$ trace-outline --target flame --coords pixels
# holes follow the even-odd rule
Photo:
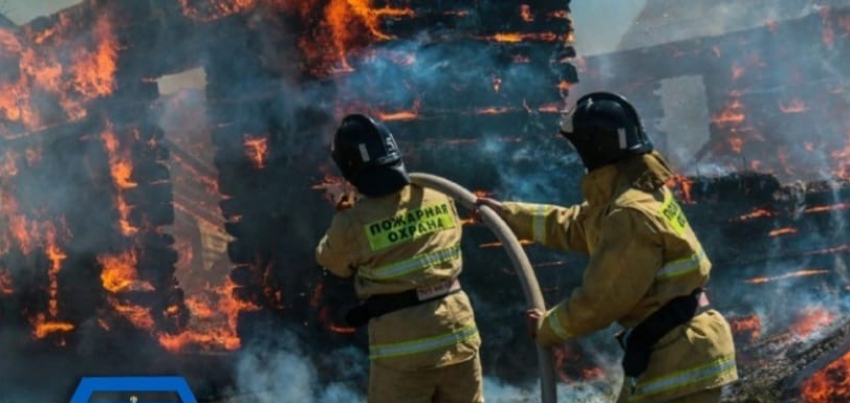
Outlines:
[[[126,291],[151,291],[155,288],[148,282],[139,280],[136,268],[137,260],[134,252],[131,250],[122,253],[114,254],[104,254],[97,257],[98,262],[102,268],[100,277],[103,288],[108,291],[114,293],[120,293]]]
[[[836,318],[835,314],[822,307],[811,307],[800,313],[800,315],[796,322],[791,325],[790,329],[792,333],[800,339],[805,339],[810,335],[832,324]]]
[[[480,115],[489,115],[502,114],[517,110],[515,108],[507,107],[485,107],[483,108],[478,108],[475,110],[475,114]]]
[[[252,9],[257,5],[258,0],[207,0],[202,2],[190,0],[179,0],[180,6],[184,15],[195,20],[206,21],[210,21],[226,17]],[[194,7],[192,3],[202,3],[205,7]]]
[[[767,217],[771,217],[775,216],[775,213],[769,210],[761,208],[758,208],[747,214],[739,216],[735,221],[748,221],[754,219]]]
[[[320,311],[319,320],[326,328],[332,332],[340,334],[352,334],[356,333],[357,329],[353,327],[343,326],[338,325],[334,324],[330,317],[330,310],[328,306],[324,306]]]
[[[21,250],[25,254],[30,254],[34,244],[33,233],[37,233],[37,228],[35,224],[28,221],[25,215],[19,212],[19,206],[16,199],[10,194],[3,192],[0,207],[8,223],[9,229],[12,236]]]
[[[115,296],[110,296],[106,299],[113,308],[117,312],[123,316],[132,323],[135,328],[152,331],[154,327],[155,323],[148,309],[147,308],[122,301]]]
[[[573,84],[565,80],[561,80],[563,81],[560,81],[557,87],[558,87],[559,92],[562,97],[565,97],[567,94],[572,85]]]
[[[14,33],[4,28],[0,28],[0,50],[2,50],[1,54],[16,54],[21,52],[22,48],[21,44],[19,40]]]
[[[39,313],[29,320],[33,328],[32,336],[37,339],[42,339],[53,333],[65,333],[69,332],[75,328],[73,324],[65,322],[53,321],[48,321],[43,313]]]
[[[846,210],[850,209],[850,203],[837,203],[837,204],[821,206],[815,206],[807,208],[803,211],[806,213],[817,213],[835,211],[839,211]]]
[[[367,45],[370,40],[386,41],[395,38],[381,30],[382,21],[388,18],[395,19],[416,17],[412,8],[375,7],[372,0],[331,0],[323,2],[290,0],[180,0],[179,3],[184,15],[192,19],[207,22],[255,10],[261,5],[269,7],[274,11],[289,13],[296,13],[296,17],[316,27],[313,33],[299,37],[298,44],[308,62],[304,64],[313,67],[313,73],[320,75],[346,73],[354,71],[347,58],[355,48]],[[466,15],[465,10],[447,14]],[[273,14],[264,10],[257,15]]]
[[[791,278],[795,278],[828,274],[830,270],[820,269],[810,269],[808,270],[802,270],[794,272],[788,273],[782,275],[770,277],[758,277],[747,280],[746,279],[746,283],[751,284],[763,284],[769,282]]]
[[[8,270],[0,270],[0,295],[10,295],[14,293],[14,288],[12,279],[11,274]]]
[[[171,352],[185,351],[190,345],[207,351],[222,350],[233,351],[241,348],[241,341],[237,334],[237,328],[239,313],[247,311],[255,311],[261,309],[257,305],[239,300],[234,296],[233,291],[236,286],[229,277],[226,277],[224,284],[210,290],[213,298],[217,301],[214,304],[199,297],[194,296],[186,298],[186,304],[192,315],[192,321],[189,325],[189,329],[175,335],[162,333],[158,335],[158,342],[165,349]],[[204,319],[203,324],[197,319]]]
[[[415,14],[411,8],[394,8],[387,6],[380,8],[372,8],[372,0],[346,0],[349,6],[356,16],[360,17],[361,21],[365,24],[371,34],[376,38],[382,40],[394,39],[394,37],[383,33],[380,29],[380,23],[382,18],[389,17],[399,18],[400,17],[414,17]]]
[[[850,395],[850,351],[841,358],[831,363],[804,382],[801,388],[803,397],[803,403],[841,402],[846,401],[846,397]]]
[[[194,318],[205,319],[211,318],[216,315],[216,311],[205,301],[196,296],[189,296],[185,299],[185,303]]]
[[[245,154],[249,158],[256,169],[263,169],[266,165],[266,160],[268,153],[268,138],[251,138],[246,135],[246,138],[244,142]]]
[[[733,99],[732,101],[728,102],[723,111],[713,117],[713,122],[720,125],[729,124],[737,124],[741,123],[745,120],[745,116],[741,102],[737,99]]]
[[[119,215],[119,226],[123,235],[130,236],[137,232],[138,228],[130,224],[129,218],[132,207],[127,204],[122,191],[138,186],[131,179],[133,171],[133,166],[128,152],[123,150],[119,154],[119,142],[110,124],[107,127],[101,134],[101,138],[108,156],[108,160],[110,168],[110,173],[118,190],[116,194],[116,205]]]
[[[380,23],[383,18],[388,17],[398,18],[403,17],[414,17],[414,12],[408,8],[392,8],[388,6],[381,8],[373,8],[370,0],[330,0],[325,9],[325,18],[324,25],[329,29],[332,40],[333,49],[310,49],[312,44],[302,40],[302,49],[307,50],[308,56],[323,58],[322,54],[336,53],[337,66],[330,73],[340,73],[353,71],[346,57],[350,50],[359,40],[356,26],[363,26],[373,38],[383,41],[394,39],[394,37],[385,33],[380,30]]]
[[[497,93],[500,91],[502,80],[501,78],[495,75],[492,75],[492,79],[493,87],[494,91]]]
[[[788,114],[800,113],[807,110],[806,104],[799,98],[795,98],[787,103],[779,102],[779,107],[782,112]]]
[[[96,45],[93,53],[79,47],[74,56],[75,61],[71,68],[72,79],[71,84],[76,91],[90,99],[111,95],[115,87],[114,75],[117,69],[116,64],[119,48],[117,39],[113,32],[111,24],[108,18],[101,16],[96,21],[93,31],[93,35]]]
[[[48,274],[49,284],[48,288],[49,300],[49,312],[52,317],[58,317],[58,276],[62,263],[68,256],[57,246],[56,239],[56,228],[49,222],[46,229],[46,238],[47,246],[46,251],[47,257],[50,262],[50,266],[48,270]]]
[[[109,20],[109,13],[99,13],[90,32],[78,32],[81,26],[65,13],[60,13],[56,24],[40,30],[27,26],[22,31],[20,41],[11,39],[8,31],[0,32],[0,41],[9,52],[1,52],[11,60],[16,60],[19,73],[12,78],[0,81],[0,115],[9,121],[21,123],[25,131],[31,132],[59,122],[63,119],[74,121],[87,116],[86,105],[92,100],[110,95],[115,88],[115,75],[119,50],[118,43]],[[64,115],[60,116],[42,116],[37,112],[44,109],[42,99],[57,105]],[[32,93],[39,93],[39,105],[35,104],[31,98]],[[64,40],[71,37],[85,38],[84,42]]]
[[[418,111],[414,110],[408,110],[406,111],[401,111],[389,113],[385,112],[379,112],[376,114],[379,119],[385,121],[408,121],[417,119],[420,117]]]
[[[832,247],[811,251],[804,253],[807,255],[816,255],[829,254],[833,254],[846,251],[850,251],[850,244],[844,244],[838,246]]]
[[[729,319],[729,323],[732,331],[736,334],[742,334],[747,335],[750,341],[756,340],[760,337],[761,327],[761,321],[759,315],[752,315]]]
[[[795,228],[789,227],[785,227],[781,228],[775,229],[769,232],[769,236],[772,237],[776,237],[782,235],[788,235],[795,234],[798,232]]]
[[[527,4],[522,4],[520,7],[520,15],[524,22],[532,22],[534,21],[534,17],[532,13],[531,14],[530,6]]]
[[[550,32],[526,33],[514,32],[512,33],[497,33],[493,35],[481,38],[481,39],[504,43],[516,43],[532,41],[543,42],[553,42],[557,41],[559,37],[556,33]]]
[[[2,165],[0,165],[0,177],[10,177],[18,175],[18,169],[17,164],[18,154],[11,148],[6,148],[4,156]]]

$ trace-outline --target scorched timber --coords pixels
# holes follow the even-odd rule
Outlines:
[[[800,386],[815,373],[850,351],[850,322],[845,322],[842,326],[816,343],[810,346],[796,346],[800,351],[792,351],[785,355],[769,354],[771,358],[761,363],[760,367],[738,382],[732,387],[729,394],[724,398],[724,402],[731,403],[796,403],[802,401]]]

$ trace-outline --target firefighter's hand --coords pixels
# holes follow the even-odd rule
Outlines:
[[[349,209],[355,206],[356,199],[356,195],[351,192],[340,194],[335,204],[336,210],[341,211]]]
[[[545,315],[545,312],[541,310],[536,308],[526,310],[526,316],[527,326],[528,332],[531,338],[536,339],[538,330],[540,327],[543,319]]]
[[[475,222],[482,222],[479,210],[481,206],[486,206],[490,208],[500,216],[503,214],[503,210],[502,203],[494,199],[483,197],[478,197],[475,202],[476,208],[472,212],[472,217]]]

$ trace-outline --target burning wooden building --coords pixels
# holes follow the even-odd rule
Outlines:
[[[313,262],[313,249],[333,213],[323,199],[323,188],[339,181],[327,154],[328,137],[340,115],[361,110],[387,121],[396,134],[411,169],[439,174],[494,197],[566,203],[578,201],[577,184],[583,171],[554,130],[569,93],[602,87],[620,91],[635,100],[662,151],[675,155],[683,176],[673,183],[716,266],[710,297],[731,317],[739,340],[741,372],[753,379],[768,379],[758,369],[778,355],[799,363],[797,372],[782,375],[784,399],[798,399],[821,382],[835,382],[835,351],[850,350],[842,340],[848,275],[848,146],[844,79],[849,10],[833,9],[748,30],[584,58],[576,56],[568,1],[480,2],[329,0],[90,0],[19,27],[0,23],[0,219],[0,340],[0,355],[12,358],[0,366],[0,398],[42,399],[65,390],[82,374],[179,372],[189,377],[203,399],[219,398],[239,383],[233,372],[242,351],[269,347],[283,332],[295,339],[317,372],[318,383],[346,381],[356,390],[368,374],[340,363],[342,345],[363,352],[365,336],[341,324],[341,312],[355,301],[349,284],[324,275]],[[487,374],[510,384],[528,385],[533,347],[517,319],[524,303],[506,258],[483,227],[466,226],[464,285],[473,298],[485,344],[483,358]],[[698,76],[707,116],[705,142],[686,146],[660,122],[672,116],[667,80]],[[615,343],[601,336],[558,350],[559,374],[567,385],[616,379]],[[579,283],[582,258],[565,257],[529,246],[551,304]],[[784,309],[764,302],[790,290],[802,296]],[[39,391],[44,364],[55,368],[55,389]],[[739,389],[730,400],[757,396],[761,389]],[[166,89],[180,79],[194,81],[190,88]]]

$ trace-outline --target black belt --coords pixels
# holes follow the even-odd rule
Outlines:
[[[696,289],[690,295],[674,298],[630,330],[621,332],[616,336],[625,353],[622,363],[626,377],[636,378],[646,370],[652,351],[652,347],[665,335],[677,327],[688,322],[694,317],[708,309],[706,304],[700,304],[703,289]]]
[[[437,300],[461,291],[460,283],[456,278],[433,286],[414,289],[398,293],[373,295],[368,298],[361,304],[349,310],[345,316],[345,320],[349,326],[358,327],[368,324],[369,320],[399,310]]]

